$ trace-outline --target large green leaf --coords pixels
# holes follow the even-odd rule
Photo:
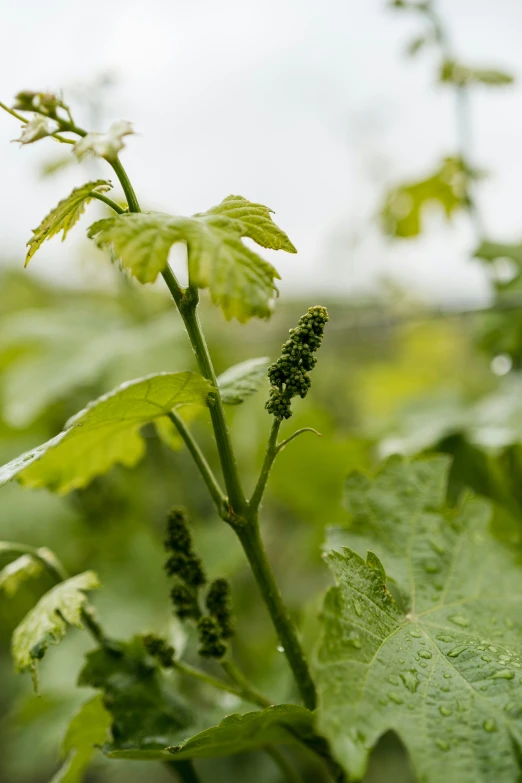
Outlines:
[[[44,655],[50,644],[58,644],[65,635],[68,624],[82,628],[82,612],[87,602],[86,591],[99,587],[99,582],[95,573],[90,570],[60,583],[46,593],[26,616],[14,631],[12,641],[12,652],[17,670],[21,672],[31,670],[36,688],[37,680],[37,663]]]
[[[27,255],[25,264],[26,266],[45,240],[50,239],[61,231],[63,232],[62,241],[66,238],[68,232],[80,218],[87,204],[94,198],[93,192],[103,193],[109,190],[112,186],[110,182],[105,180],[95,180],[87,183],[73,190],[69,196],[61,201],[43,220],[37,229],[33,230],[33,235],[27,244],[29,249]]]
[[[170,744],[180,741],[193,731],[197,717],[165,681],[156,663],[146,654],[141,638],[137,637],[127,643],[117,643],[111,649],[101,648],[88,654],[86,663],[80,674],[79,685],[92,687],[101,690],[104,708],[111,714],[111,739],[103,748],[110,755],[120,755],[130,758],[169,758],[164,749]]]
[[[88,766],[96,746],[100,746],[106,741],[111,720],[111,715],[104,709],[101,695],[97,695],[84,704],[72,719],[70,723],[62,745],[62,753],[65,758],[64,764],[53,777],[50,783],[81,783],[84,773]]]
[[[190,283],[196,287],[209,289],[213,301],[220,306],[228,319],[234,317],[243,322],[253,316],[270,317],[275,290],[274,280],[280,278],[275,268],[243,243],[242,237],[251,238],[263,247],[296,252],[288,237],[272,222],[268,208],[237,196],[229,196],[219,205],[189,218],[156,213],[127,214],[98,221],[90,227],[89,234],[102,247],[110,247],[115,255],[141,283],[153,282],[166,267],[170,250],[173,244],[183,242],[187,247]]]
[[[307,739],[313,737],[313,714],[299,705],[281,704],[259,711],[247,713],[243,715],[235,714],[227,716],[218,726],[206,730],[174,747],[169,747],[169,751],[179,760],[184,759],[203,758],[225,756],[260,749],[269,744],[288,744],[297,743],[302,739]]]
[[[217,380],[221,395],[222,401],[226,404],[234,405],[242,403],[245,399],[256,392],[267,378],[267,371],[270,360],[266,357],[262,357],[247,360],[229,368],[219,376]]]
[[[330,551],[326,557],[338,583],[326,595],[323,616],[323,634],[315,666],[319,697],[318,728],[330,742],[336,756],[354,781],[363,778],[371,749],[383,733],[394,729],[408,749],[418,780],[427,783],[490,783],[514,783],[519,780],[519,750],[522,739],[522,575],[518,555],[491,537],[489,527],[490,507],[483,501],[468,500],[458,511],[444,506],[448,459],[440,457],[408,463],[394,457],[372,481],[358,474],[348,479],[347,496],[353,526],[332,531],[328,544],[343,551]],[[389,575],[387,588],[380,559]],[[363,554],[370,548],[365,562],[353,549]]]
[[[145,446],[139,432],[142,426],[171,411],[174,407],[188,403],[205,404],[211,385],[199,375],[188,371],[174,373],[162,373],[126,383],[96,400],[67,422],[65,431],[41,446],[22,455],[0,469],[0,485],[16,476],[23,484],[33,487],[43,486],[60,493],[66,493],[74,489],[85,486],[96,476],[104,473],[117,463],[130,467],[134,466],[144,454]]]

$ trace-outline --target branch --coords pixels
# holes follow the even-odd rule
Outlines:
[[[166,414],[176,428],[188,449],[205,483],[220,516],[222,516],[227,513],[227,500],[215,476],[197,442],[196,441],[180,415],[174,411]]]

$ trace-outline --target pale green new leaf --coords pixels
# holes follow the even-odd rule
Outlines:
[[[335,755],[353,781],[363,779],[370,753],[380,736],[393,729],[408,749],[417,779],[423,783],[517,783],[519,779],[519,750],[522,739],[522,576],[518,554],[494,539],[489,532],[490,507],[484,501],[468,500],[458,511],[444,506],[449,463],[443,456],[409,463],[393,457],[373,481],[355,474],[347,482],[347,501],[352,520],[351,528],[333,530],[328,541],[336,550],[325,556],[338,584],[326,596],[323,613],[323,633],[315,664],[319,700],[318,729],[329,741]],[[378,558],[383,562],[389,580],[386,587]],[[369,548],[377,554],[363,558]]]
[[[267,372],[270,361],[267,357],[261,357],[248,360],[233,366],[229,368],[219,376],[217,380],[222,400],[225,404],[234,405],[242,403],[248,397],[255,393],[261,386],[267,377]]]
[[[30,451],[0,468],[0,485],[16,476],[21,483],[33,487],[45,487],[62,494],[86,485],[96,476],[106,472],[117,463],[130,467],[136,465],[145,452],[144,442],[140,434],[141,427],[167,413],[177,406],[189,403],[205,405],[208,393],[212,390],[211,384],[196,373],[184,371],[175,373],[161,373],[126,383],[89,404],[85,409],[68,421],[64,431],[38,448]]]
[[[153,282],[166,267],[170,250],[176,242],[186,243],[190,283],[199,288],[208,288],[213,302],[221,307],[227,319],[234,317],[243,322],[254,316],[269,317],[272,310],[272,301],[277,292],[274,281],[280,277],[275,268],[243,243],[242,238],[249,237],[264,247],[296,252],[288,237],[271,220],[270,209],[237,196],[229,196],[219,205],[192,217],[172,216],[160,213],[127,214],[98,221],[90,227],[89,234],[102,247],[111,248],[115,257],[142,283]]]
[[[103,193],[109,190],[112,186],[110,182],[105,180],[95,180],[87,183],[73,190],[69,196],[61,201],[43,220],[37,229],[33,229],[33,235],[26,245],[29,247],[25,263],[25,267],[44,241],[51,238],[62,231],[62,242],[66,237],[68,232],[80,218],[86,206],[93,197],[92,192]]]
[[[19,557],[15,560],[9,563],[0,570],[0,592],[4,592],[7,596],[12,597],[19,589],[24,582],[33,578],[38,577],[42,572],[43,568],[43,564],[29,555],[25,554]]]
[[[505,72],[495,69],[490,69],[474,68],[466,66],[452,60],[447,60],[442,65],[440,73],[440,80],[443,82],[449,82],[461,87],[472,84],[480,84],[488,86],[504,86],[512,84],[514,80],[513,76]]]
[[[14,631],[12,639],[12,652],[17,670],[21,672],[28,670],[32,672],[35,689],[37,689],[37,663],[44,655],[50,644],[58,644],[65,636],[68,623],[82,629],[81,614],[87,602],[86,591],[99,587],[98,577],[94,572],[88,571],[60,583],[46,593],[26,616]]]
[[[259,749],[269,744],[289,744],[298,743],[302,739],[313,736],[313,714],[299,705],[281,704],[260,711],[229,715],[217,726],[203,731],[184,742],[168,749],[177,759],[210,758],[231,755]]]
[[[81,783],[83,775],[89,764],[96,746],[101,746],[106,741],[111,723],[111,715],[104,709],[102,695],[97,695],[83,705],[73,718],[70,723],[62,745],[62,754],[65,758],[64,764],[53,777],[50,783]]]

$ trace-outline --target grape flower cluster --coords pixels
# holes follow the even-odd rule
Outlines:
[[[270,395],[265,406],[269,413],[275,416],[279,420],[288,419],[292,415],[291,406],[291,399],[296,396],[305,397],[310,387],[310,372],[318,361],[314,355],[320,346],[323,338],[325,324],[330,319],[326,308],[318,305],[308,309],[307,313],[300,318],[297,327],[290,330],[290,337],[283,346],[280,358],[268,368],[268,376],[271,384]]]

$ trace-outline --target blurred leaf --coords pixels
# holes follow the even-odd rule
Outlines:
[[[323,614],[323,634],[316,665],[319,700],[318,728],[332,744],[333,752],[353,780],[362,780],[370,751],[382,734],[393,729],[407,747],[417,776],[428,783],[495,781],[516,783],[520,775],[516,737],[520,736],[522,712],[518,705],[522,692],[520,675],[522,578],[518,553],[493,539],[489,531],[490,505],[482,501],[468,501],[453,513],[444,504],[448,459],[439,457],[410,463],[391,459],[373,481],[356,473],[347,480],[347,498],[351,515],[351,528],[331,531],[329,544],[339,550],[343,544],[365,553],[370,546],[382,560],[395,586],[394,598],[383,583],[381,575],[350,548],[327,553],[326,559],[338,582],[327,594]]]
[[[60,583],[46,593],[20,623],[13,634],[12,645],[12,652],[17,670],[21,672],[28,670],[32,672],[34,686],[37,691],[37,661],[43,657],[50,644],[57,644],[64,638],[68,623],[82,629],[81,615],[88,599],[84,592],[99,587],[99,582],[95,573],[90,570]]]
[[[57,436],[0,468],[0,485],[16,476],[23,484],[33,487],[45,487],[62,494],[87,485],[93,477],[104,473],[117,463],[132,468],[143,456],[145,447],[139,431],[142,426],[171,411],[174,407],[188,403],[205,404],[211,385],[199,375],[187,371],[176,373],[163,373],[128,382],[96,400],[66,423],[66,429]]]
[[[484,69],[470,68],[454,61],[450,60],[446,60],[441,66],[440,77],[440,82],[452,83],[459,86],[464,86],[472,84],[481,84],[489,86],[505,86],[513,83],[514,77],[502,71],[491,69]]]
[[[222,400],[225,404],[234,405],[242,403],[248,397],[256,392],[267,378],[267,371],[270,360],[266,357],[260,357],[242,362],[229,368],[217,378],[218,386],[220,390]]]
[[[466,197],[467,179],[477,176],[477,172],[472,172],[460,158],[454,157],[444,159],[439,169],[426,179],[397,187],[389,191],[381,211],[382,228],[386,233],[396,237],[407,238],[419,235],[422,231],[422,214],[425,207],[431,202],[439,204],[449,220],[456,211],[466,206]]]
[[[130,758],[140,758],[139,754],[147,751],[161,758],[164,749],[169,745],[183,740],[197,722],[192,711],[165,681],[158,667],[146,653],[139,636],[126,643],[117,643],[111,648],[101,648],[87,654],[85,665],[80,674],[78,684],[101,690],[104,708],[112,715],[111,740],[103,749],[111,755],[118,751],[125,752]]]
[[[4,591],[7,596],[11,597],[16,593],[23,582],[32,578],[37,577],[41,574],[43,567],[41,563],[33,558],[29,555],[22,555],[2,568],[0,571],[0,591]]]
[[[425,35],[421,35],[411,40],[408,44],[406,50],[406,54],[411,57],[416,56],[429,42],[429,38]]]
[[[68,231],[72,228],[82,215],[86,205],[93,199],[92,192],[104,193],[112,187],[111,182],[104,180],[96,180],[74,189],[68,197],[60,202],[44,219],[37,229],[33,230],[33,236],[27,244],[29,248],[25,262],[26,266],[44,241],[51,238],[61,231],[63,232],[62,241],[66,238]]]
[[[220,306],[228,319],[235,317],[243,323],[253,316],[265,318],[271,316],[273,296],[276,291],[273,280],[280,277],[274,267],[248,248],[242,241],[242,237],[248,237],[265,247],[296,252],[286,235],[272,222],[268,208],[247,201],[241,197],[230,196],[219,205],[189,218],[171,216],[159,213],[143,213],[118,216],[98,221],[90,227],[89,236],[101,247],[110,247],[117,258],[142,283],[153,282],[166,267],[170,250],[173,244],[183,241],[187,246],[190,283],[199,288],[209,288],[212,301]]]
[[[83,775],[89,764],[96,746],[100,746],[106,741],[111,719],[110,714],[104,709],[101,696],[96,696],[83,705],[71,721],[63,742],[62,752],[66,759],[62,767],[53,777],[50,783],[81,783]]]
[[[313,714],[301,706],[289,704],[280,704],[266,709],[241,715],[235,714],[227,716],[218,726],[208,729],[174,747],[170,747],[169,751],[178,759],[209,758],[236,754],[260,749],[269,744],[298,744],[301,738],[308,738],[313,735]]]
[[[52,176],[75,162],[74,158],[70,155],[60,155],[46,160],[40,167],[40,178],[46,178]]]

